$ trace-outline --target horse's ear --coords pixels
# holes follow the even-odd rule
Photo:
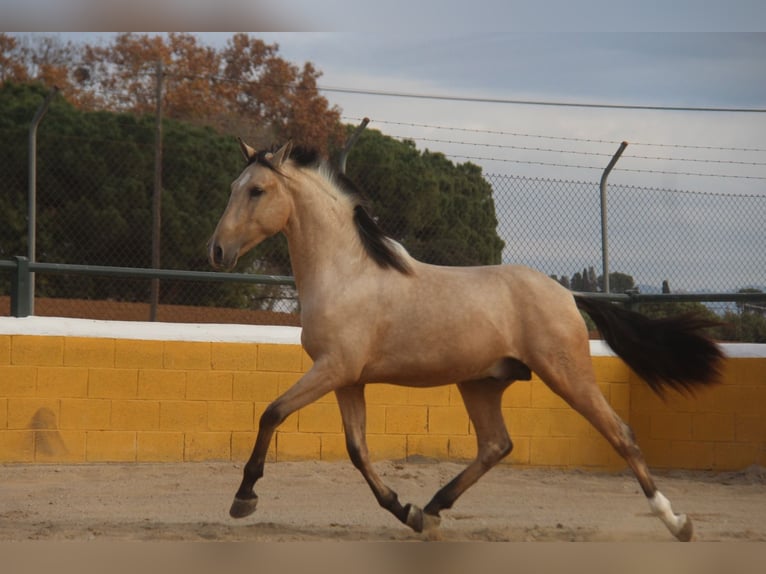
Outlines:
[[[273,157],[269,159],[273,165],[278,168],[289,158],[290,153],[292,149],[292,142],[288,140],[278,151],[274,152]]]
[[[250,162],[257,152],[256,150],[247,144],[239,137],[237,139],[241,150],[247,162]]]

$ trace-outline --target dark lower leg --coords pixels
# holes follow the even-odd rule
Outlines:
[[[242,518],[255,512],[258,498],[254,491],[254,484],[263,476],[266,456],[274,431],[281,422],[282,418],[276,412],[272,405],[265,411],[260,420],[258,436],[252,453],[244,468],[242,481],[236,493],[235,498],[230,509],[230,516],[237,518]]]
[[[379,505],[390,512],[403,523],[406,523],[410,505],[403,506],[398,499],[398,494],[383,483],[373,469],[365,452],[358,448],[358,445],[351,445],[347,442],[348,451],[352,462],[362,475],[372,491]]]
[[[333,388],[333,378],[330,373],[323,371],[319,364],[315,363],[314,367],[293,386],[267,407],[260,419],[258,435],[251,455],[244,469],[242,481],[236,493],[235,498],[230,510],[230,515],[235,518],[241,518],[250,514],[255,511],[258,498],[253,489],[255,484],[263,475],[266,456],[273,435],[277,427],[292,413],[322,396]]]
[[[363,385],[357,385],[336,390],[337,399],[343,421],[346,438],[346,446],[351,462],[360,472],[372,491],[378,503],[403,523],[407,523],[407,519],[410,512],[411,504],[403,505],[399,502],[397,494],[383,483],[372,467],[369,457],[366,441],[366,407]]]
[[[509,438],[506,446],[498,447],[481,445],[478,456],[470,465],[436,493],[423,510],[427,514],[438,517],[441,510],[450,509],[459,496],[463,493],[501,460],[512,451],[512,443]]]
[[[424,509],[425,513],[432,516],[439,516],[440,511],[451,508],[458,497],[474,484],[503,458],[511,452],[513,446],[502,418],[501,403],[502,395],[509,383],[491,380],[462,383],[458,386],[477,435],[477,457],[465,469],[446,485],[438,491]]]
[[[260,420],[259,427],[259,431],[253,451],[248,461],[245,466],[243,479],[236,495],[239,498],[251,498],[255,495],[252,491],[255,483],[263,476],[263,472],[267,451],[271,441],[274,431],[281,421],[274,411],[270,407],[263,414]]]

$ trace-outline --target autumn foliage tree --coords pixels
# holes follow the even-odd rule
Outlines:
[[[24,81],[27,79],[26,70],[23,64],[15,56],[19,51],[19,44],[16,38],[4,33],[0,33],[0,82],[13,81]]]
[[[318,91],[317,80],[322,74],[309,62],[301,68],[278,56],[278,44],[269,44],[243,33],[234,34],[221,50],[205,45],[191,33],[171,33],[164,35],[120,33],[107,45],[79,45],[62,41],[53,36],[21,40],[0,32],[0,80],[20,82],[35,80],[49,86],[57,85],[67,100],[83,110],[103,110],[141,114],[153,113],[155,109],[158,77],[162,77],[162,107],[164,117],[210,126],[227,133],[237,133],[259,147],[290,139],[299,144],[313,145],[325,153],[341,144],[343,136],[339,108],[332,106]]]
[[[34,39],[14,37],[6,33],[0,33],[0,82],[14,82],[19,83],[38,82],[50,87],[56,85],[74,101],[84,107],[92,105],[92,95],[77,88],[77,79],[81,76],[73,64],[80,59],[81,47],[69,42],[64,42],[54,36],[46,36]]]

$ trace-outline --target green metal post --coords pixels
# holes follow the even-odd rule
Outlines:
[[[28,317],[31,313],[31,280],[29,266],[29,258],[21,256],[14,256],[17,265],[12,274],[11,287],[11,315],[15,317]]]

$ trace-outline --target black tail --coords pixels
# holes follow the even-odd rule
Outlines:
[[[718,324],[709,320],[690,314],[666,318],[652,319],[609,302],[575,296],[576,305],[592,318],[606,342],[621,359],[659,395],[663,397],[665,386],[679,391],[691,393],[695,387],[718,383],[723,353],[719,346],[712,340],[704,335],[701,330]]]

